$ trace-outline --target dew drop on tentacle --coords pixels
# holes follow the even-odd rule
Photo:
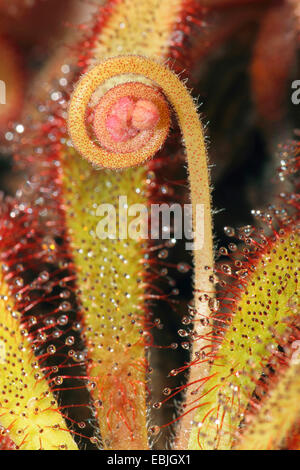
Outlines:
[[[156,434],[157,436],[160,430],[159,426],[155,425],[151,427],[150,426],[149,433],[150,431],[150,435],[156,436]]]
[[[190,271],[191,267],[188,263],[184,262],[181,262],[177,264],[177,270],[181,273],[186,273]]]
[[[224,229],[225,234],[229,237],[233,237],[235,234],[235,229],[231,227],[227,226],[225,226]]]

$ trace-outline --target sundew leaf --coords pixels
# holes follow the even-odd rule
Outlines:
[[[144,324],[142,304],[144,292],[143,287],[142,264],[135,261],[142,257],[141,244],[138,240],[99,239],[97,235],[100,218],[97,209],[101,201],[115,206],[119,195],[128,194],[127,205],[146,202],[142,181],[144,169],[133,170],[117,175],[104,171],[95,171],[90,164],[74,153],[64,163],[64,200],[67,207],[67,221],[75,263],[78,268],[78,283],[86,327],[85,332],[88,347],[90,388],[93,393],[100,422],[101,433],[106,438],[106,446],[115,448],[133,445],[137,448],[143,447],[147,441],[146,414],[145,408],[146,392],[145,381],[147,368],[144,347]],[[120,430],[117,435],[114,431],[116,427]]]
[[[13,447],[22,450],[76,450],[77,446],[67,428],[60,407],[52,394],[55,387],[55,382],[48,383],[47,379],[34,356],[28,337],[28,333],[22,326],[20,321],[21,316],[14,308],[14,303],[9,294],[9,290],[2,273],[0,281],[0,388],[1,392],[0,407],[0,425],[2,433],[10,441],[3,444],[4,448]]]
[[[244,242],[244,248],[230,242],[228,250],[222,247],[219,252],[229,260],[220,264],[218,271],[221,289],[216,299],[211,302],[213,328],[210,336],[212,343],[212,350],[199,350],[198,359],[191,363],[192,368],[196,368],[204,361],[212,363],[207,376],[190,385],[184,409],[185,414],[193,407],[198,408],[192,423],[192,430],[189,442],[189,449],[231,449],[235,437],[242,422],[248,405],[256,388],[257,382],[263,373],[273,354],[283,344],[278,344],[277,337],[289,338],[289,320],[296,316],[299,302],[298,275],[299,271],[299,233],[298,229],[299,211],[297,200],[297,179],[294,183],[295,192],[282,193],[281,197],[285,198],[285,208],[278,206],[271,207],[270,212],[257,211],[260,217],[268,223],[269,229],[264,231],[248,226],[240,228],[238,238]],[[283,150],[284,156],[279,174],[282,179],[287,175],[294,177],[298,170],[299,158],[299,150],[296,144]],[[230,228],[224,228],[228,235],[233,236],[235,231]]]
[[[251,421],[243,432],[239,442],[234,448],[238,450],[245,450],[249,449],[256,450],[278,450],[288,444],[288,439],[289,435],[295,435],[295,430],[299,424],[300,416],[300,405],[299,401],[300,385],[300,363],[292,363],[288,368],[277,377],[277,383],[271,389],[263,399],[258,412],[253,416]]]

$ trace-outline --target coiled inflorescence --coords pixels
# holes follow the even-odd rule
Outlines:
[[[80,154],[96,166],[118,169],[135,166],[144,162],[155,155],[168,135],[170,121],[169,104],[175,112],[184,141],[188,166],[194,237],[194,258],[195,274],[194,278],[197,333],[202,338],[200,346],[209,347],[210,342],[205,335],[206,328],[200,320],[210,315],[208,306],[200,302],[198,292],[211,292],[212,288],[209,276],[213,266],[213,259],[209,179],[204,134],[194,101],[186,87],[172,71],[151,59],[139,56],[130,55],[113,57],[99,64],[86,73],[79,82],[73,94],[69,108],[69,132],[74,145]],[[93,110],[89,106],[95,99],[100,90],[101,96]],[[199,206],[202,210],[200,220],[198,212]],[[108,91],[103,88],[113,84]]]
[[[72,140],[80,154],[98,166],[108,168],[124,168],[138,165],[155,155],[164,142],[168,134],[170,125],[170,113],[168,103],[156,85],[152,86],[138,81],[132,81],[116,84],[102,95],[93,109],[89,106],[94,93],[99,91],[100,86],[105,86],[105,82],[113,77],[121,77],[134,71],[141,77],[149,75],[150,79],[154,80],[156,67],[168,71],[152,61],[133,56],[112,58],[98,65],[85,74],[77,86],[72,97],[69,110],[69,129]]]

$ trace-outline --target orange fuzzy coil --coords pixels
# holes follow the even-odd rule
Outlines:
[[[139,165],[155,155],[163,144],[168,134],[170,125],[170,112],[168,104],[163,95],[156,86],[150,86],[138,81],[132,81],[114,86],[104,93],[92,110],[91,120],[87,118],[87,112],[94,92],[105,83],[107,79],[116,74],[118,66],[116,60],[108,60],[95,67],[85,74],[76,87],[71,100],[69,110],[69,131],[74,145],[80,154],[97,166],[115,169],[127,168]],[[121,70],[121,74],[130,73],[130,66],[126,71]],[[87,126],[92,119],[92,126]]]

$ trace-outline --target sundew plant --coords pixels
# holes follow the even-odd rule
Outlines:
[[[0,0],[0,164],[1,170],[0,247],[0,450],[300,450],[300,415],[299,206],[300,133],[299,129],[300,83],[299,60],[300,0],[145,0],[45,1]]]

